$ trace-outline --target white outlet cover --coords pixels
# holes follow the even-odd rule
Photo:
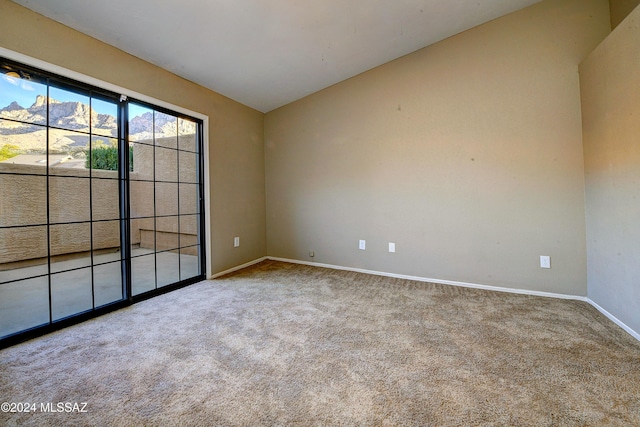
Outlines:
[[[542,268],[549,269],[551,268],[550,257],[551,256],[540,256],[540,267]]]
[[[388,248],[389,252],[395,253],[396,249],[395,243],[389,242],[389,250]]]
[[[240,238],[238,237],[234,237],[234,247],[239,247],[240,243]]]
[[[362,250],[366,250],[366,241],[364,240],[359,240],[359,249]]]

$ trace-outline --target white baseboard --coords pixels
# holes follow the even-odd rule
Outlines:
[[[243,264],[224,271],[216,273],[207,278],[210,279],[208,280],[217,278],[222,276],[236,271],[253,265],[268,259],[269,258],[265,256]]]
[[[590,299],[588,299],[587,302],[612,321],[632,336],[637,340],[640,341],[640,333],[635,331],[606,310]]]
[[[509,288],[478,284],[473,283],[444,280],[405,275],[355,268],[291,259],[267,256],[266,258],[272,260],[320,267],[325,268],[358,272],[388,277],[397,278],[455,286],[518,294],[538,296],[587,302],[637,340],[640,341],[640,334],[629,327],[589,298],[588,297],[520,289]]]
[[[637,340],[640,341],[640,334],[632,329],[596,303],[587,297],[538,291],[509,288],[464,282],[453,281],[398,274],[336,265],[269,256],[266,256],[225,271],[214,274],[210,279],[213,279],[250,266],[266,260],[271,260],[338,270],[350,271],[388,277],[455,286],[501,292],[564,299],[575,300],[587,302]]]
[[[455,286],[478,289],[519,294],[565,299],[578,300],[587,302],[587,297],[536,291],[502,287],[463,282],[452,281],[391,273],[377,271],[364,269],[325,264],[298,260],[274,257],[268,257],[268,259],[278,261],[307,265],[340,270],[351,271],[381,276],[411,280],[416,281],[434,283]]]

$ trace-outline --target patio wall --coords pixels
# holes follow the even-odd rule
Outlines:
[[[120,244],[119,233],[119,208],[117,171],[93,170],[93,177],[103,179],[73,179],[89,177],[89,169],[51,168],[49,191],[49,211],[50,223],[77,222],[73,224],[50,225],[51,256],[88,252],[91,248],[91,232],[93,232],[93,250],[118,248]],[[13,226],[28,226],[24,227],[0,229],[0,264],[43,258],[47,257],[47,186],[44,166],[14,164],[2,162],[0,168],[0,200],[0,227]],[[134,151],[134,163],[139,170],[131,172],[131,207],[132,217],[154,215],[153,182],[135,182],[139,179],[153,179],[152,146]],[[176,218],[157,218],[155,239],[158,250],[171,249],[197,243],[197,221],[195,216]],[[196,213],[197,197],[192,193],[193,184],[162,183],[156,189],[156,211],[158,215],[178,215],[178,187],[181,195],[179,203],[180,212]],[[132,219],[132,244],[152,249],[154,245],[154,219]],[[156,169],[166,171],[171,169],[167,159],[157,158]],[[195,170],[189,171],[188,165],[184,163],[180,173],[183,180]],[[90,200],[90,185],[94,188]],[[88,222],[93,219],[93,230]]]

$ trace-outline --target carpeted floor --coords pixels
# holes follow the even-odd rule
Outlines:
[[[173,426],[177,425],[228,426],[288,425],[553,426],[640,426],[640,344],[586,303],[454,287],[267,261],[223,278],[203,282],[34,340],[0,351],[0,402],[35,402],[36,413],[0,413],[0,425]],[[81,410],[86,401],[85,413],[50,412],[61,409]]]

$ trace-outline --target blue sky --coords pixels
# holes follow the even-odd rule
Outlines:
[[[36,83],[25,81],[24,80],[10,77],[3,74],[0,77],[0,108],[4,108],[12,102],[15,101],[22,106],[27,108],[33,104],[37,95],[46,95],[46,86]]]

